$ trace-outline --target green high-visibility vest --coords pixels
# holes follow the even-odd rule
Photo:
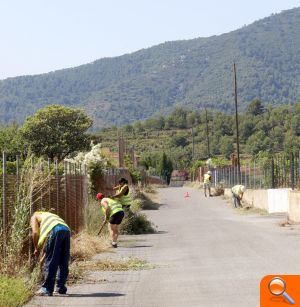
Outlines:
[[[65,226],[69,228],[65,221],[57,215],[52,213],[40,211],[38,212],[41,216],[41,219],[39,237],[38,246],[40,249],[43,245],[50,232],[56,225],[60,224]]]
[[[126,207],[130,207],[132,199],[131,200],[130,192],[127,193],[129,194],[121,196],[119,199],[120,203],[122,204],[122,206]],[[125,185],[119,189],[118,192],[119,193],[125,188],[127,187],[129,190],[128,185]]]
[[[123,211],[121,203],[118,202],[112,199],[108,198],[103,198],[104,201],[106,201],[110,210],[110,213],[109,218],[113,217],[111,216],[117,213],[118,212]],[[105,214],[105,210],[103,206],[100,207],[102,207],[102,210]]]

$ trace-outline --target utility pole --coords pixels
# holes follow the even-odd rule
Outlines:
[[[235,61],[233,66],[234,70],[234,84],[235,102],[235,111],[236,129],[236,134],[237,152],[237,165],[238,171],[237,178],[239,185],[241,182],[240,163],[240,159],[239,140],[239,131],[238,118],[238,114],[237,95],[237,85],[236,70],[236,66]]]
[[[209,134],[208,119],[207,109],[205,108],[206,124],[206,130],[207,142],[207,146],[208,158],[210,158],[210,147]]]

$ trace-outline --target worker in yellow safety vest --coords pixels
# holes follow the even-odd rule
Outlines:
[[[66,294],[67,290],[66,283],[69,271],[70,245],[70,229],[63,219],[57,215],[49,212],[41,211],[37,211],[31,216],[30,224],[32,231],[32,237],[34,248],[34,254],[37,258],[42,251],[42,258],[44,261],[44,280],[41,289],[35,294],[45,296],[52,296],[54,291],[55,282],[58,268],[59,272],[57,280],[57,288],[56,290],[57,294]]]
[[[211,186],[212,178],[211,174],[212,175],[211,171],[209,171],[205,174],[204,175],[204,193],[206,198],[207,196],[207,189],[209,193],[209,197],[213,196],[211,194]]]
[[[96,196],[96,197],[100,202],[101,208],[103,212],[105,215],[105,221],[109,221],[108,227],[110,234],[112,242],[112,247],[117,248],[117,241],[119,234],[119,226],[121,223],[124,217],[124,211],[121,204],[115,200],[114,200],[110,198],[105,198],[103,194],[99,192]]]
[[[233,203],[235,208],[242,207],[241,201],[242,201],[243,196],[246,189],[244,185],[236,185],[231,188],[232,193]]]
[[[112,188],[117,191],[115,195],[111,196],[111,198],[116,200],[119,201],[124,209],[129,209],[131,204],[130,190],[129,189],[128,182],[125,178],[121,178],[118,182],[118,184],[116,187]]]

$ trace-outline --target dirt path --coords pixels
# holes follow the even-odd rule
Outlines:
[[[278,226],[278,222],[284,220],[282,216],[241,215],[229,208],[221,198],[204,198],[199,191],[186,188],[169,188],[160,190],[160,199],[163,204],[158,211],[147,211],[146,213],[157,226],[159,233],[151,235],[131,236],[123,237],[117,252],[98,255],[103,258],[116,258],[133,256],[145,259],[157,267],[150,270],[118,272],[92,272],[84,283],[69,287],[69,296],[59,297],[34,298],[27,306],[142,306],[173,307],[191,306],[195,307],[222,306],[238,307],[245,306],[259,306],[259,283],[261,278],[267,274],[285,273],[294,274],[300,273],[300,230],[296,228],[283,228]],[[185,199],[184,194],[188,190],[190,198]]]

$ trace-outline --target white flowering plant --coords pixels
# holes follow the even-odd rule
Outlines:
[[[110,162],[109,158],[103,155],[101,147],[101,142],[95,145],[91,142],[91,150],[88,152],[79,152],[74,158],[70,159],[65,159],[65,161],[77,164],[85,165],[87,171],[87,175],[89,180],[89,184],[91,192],[95,192],[95,182],[98,177],[104,175],[107,169],[112,167],[112,163]]]

